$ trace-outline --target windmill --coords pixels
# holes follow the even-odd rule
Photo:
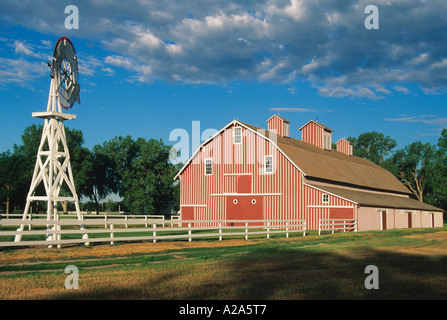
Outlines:
[[[63,109],[67,110],[72,108],[75,102],[80,103],[80,90],[78,64],[75,50],[71,41],[67,37],[62,37],[56,42],[51,65],[51,81],[48,102],[46,111],[32,113],[33,117],[45,119],[36,162],[23,216],[22,221],[26,220],[32,201],[47,202],[47,221],[57,220],[57,203],[62,202],[74,202],[81,230],[84,230],[82,223],[82,217],[80,213],[79,201],[74,182],[65,132],[64,121],[75,119],[77,115],[62,113]],[[46,237],[47,241],[56,240],[50,232]],[[17,233],[15,238],[16,242],[21,241],[21,233]],[[47,225],[47,230],[55,230],[55,226]],[[23,223],[17,231],[23,231]],[[87,239],[88,234],[83,234],[83,239]]]

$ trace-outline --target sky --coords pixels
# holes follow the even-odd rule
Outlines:
[[[64,122],[70,128],[83,130],[86,147],[90,148],[118,136],[126,136],[161,139],[167,144],[176,144],[179,138],[170,139],[171,133],[178,129],[186,130],[192,139],[193,121],[199,121],[201,133],[209,128],[219,130],[234,119],[264,128],[269,117],[276,113],[291,121],[291,136],[301,140],[299,128],[310,120],[317,120],[333,130],[333,141],[371,131],[380,132],[397,140],[399,149],[415,141],[436,144],[442,129],[447,127],[447,1],[443,0],[313,0],[272,0],[120,1],[105,0],[73,1],[0,0],[0,152],[11,150],[15,144],[21,144],[21,135],[27,126],[42,123],[41,119],[31,117],[31,112],[45,111],[50,87],[50,70],[46,61],[51,61],[54,47],[58,39],[63,36],[70,38],[76,50],[79,63],[81,91],[81,104],[76,104],[69,112],[77,115],[77,119]],[[377,23],[378,29],[366,27],[365,21]],[[68,5],[75,5],[78,12],[72,11],[64,12]],[[377,12],[364,11],[370,5],[376,6]]]

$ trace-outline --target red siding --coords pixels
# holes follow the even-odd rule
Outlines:
[[[302,129],[301,127],[302,135],[302,141],[307,142],[322,148],[324,147],[323,141],[324,129],[320,126],[312,122],[307,123]]]
[[[351,152],[350,148],[351,144],[350,142],[344,139],[341,139],[336,143],[337,147],[337,151],[341,152],[348,155],[352,155]]]
[[[284,131],[284,121],[278,117],[274,116],[268,120],[268,130],[274,132],[278,135],[280,136],[284,136],[285,132]]]
[[[245,128],[242,129],[243,144],[233,144],[232,126],[222,131],[215,139],[204,145],[181,174],[181,199],[182,211],[185,206],[195,206],[194,219],[227,219],[228,193],[238,197],[261,197],[262,201],[258,200],[262,205],[264,219],[307,219],[307,229],[318,229],[318,218],[329,218],[329,208],[319,208],[307,206],[322,206],[322,191],[303,183],[304,179],[303,174],[279,151],[266,139]],[[329,206],[354,206],[351,202],[329,195]],[[264,155],[273,155],[273,173],[264,173]],[[205,175],[204,159],[213,158],[213,170],[212,175]],[[244,192],[237,191],[248,191],[248,180],[250,180],[251,196]],[[245,195],[236,195],[243,192]],[[243,182],[244,186],[238,185]]]

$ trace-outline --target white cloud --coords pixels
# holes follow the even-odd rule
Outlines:
[[[447,1],[422,2],[418,0],[378,1],[380,16],[380,30],[366,30],[364,26],[366,1],[362,0],[337,1],[323,0],[308,1],[298,0],[218,1],[199,0],[191,2],[168,0],[162,2],[133,0],[124,2],[96,1],[84,2],[80,9],[81,21],[75,37],[98,41],[107,52],[104,59],[98,59],[111,66],[122,67],[131,72],[130,79],[151,82],[156,79],[172,82],[215,84],[226,84],[236,81],[254,81],[293,84],[298,81],[308,81],[323,95],[329,97],[355,97],[361,99],[380,99],[394,91],[400,92],[410,84],[418,85],[425,92],[445,93],[447,86],[447,36],[445,32],[447,25],[443,12],[447,12]],[[64,3],[36,6],[32,0],[3,0],[0,21],[12,25],[19,23],[26,28],[53,35],[66,33],[62,23],[53,18],[64,11]],[[29,58],[37,58],[43,52],[35,45],[18,39],[15,47],[16,53]],[[101,70],[104,66],[90,61],[89,69]],[[47,47],[49,42],[42,42]]]
[[[447,127],[447,117],[440,117],[436,115],[422,115],[420,116],[403,116],[399,118],[391,118],[385,119],[385,121],[394,122],[403,122],[418,123],[422,123],[444,127]]]
[[[406,94],[410,94],[411,92],[408,88],[401,86],[395,86],[392,88],[396,91]]]

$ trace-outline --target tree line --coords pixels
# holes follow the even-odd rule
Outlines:
[[[170,161],[171,146],[164,144],[162,140],[126,137],[119,136],[95,146],[90,150],[85,147],[82,131],[65,127],[67,143],[69,149],[76,190],[80,196],[89,200],[89,208],[98,211],[105,206],[100,204],[112,194],[118,194],[122,200],[119,204],[121,210],[144,214],[164,214],[172,209],[176,211],[180,208],[179,183],[172,180],[183,164],[173,165]],[[447,129],[444,129],[436,145],[428,143],[415,142],[396,151],[397,144],[396,140],[377,132],[368,132],[346,139],[353,144],[354,155],[367,159],[393,173],[413,194],[414,198],[447,210]],[[33,172],[42,132],[42,125],[32,125],[25,128],[21,138],[22,144],[13,146],[13,150],[0,153],[0,211],[23,211]],[[109,200],[106,204],[107,210],[116,209],[116,204]],[[36,203],[33,212],[44,211],[43,204]]]
[[[172,179],[179,169],[179,165],[175,166],[169,160],[171,146],[164,144],[161,140],[125,137],[116,137],[102,144],[94,145],[91,150],[85,147],[82,131],[65,127],[66,138],[70,156],[76,191],[81,198],[90,200],[84,207],[97,212],[105,206],[100,203],[114,193],[122,199],[118,204],[121,211],[126,211],[137,214],[161,214],[168,213],[172,210],[179,211],[179,184]],[[21,137],[22,143],[18,145],[14,145],[12,150],[0,153],[0,210],[7,212],[19,211],[23,212],[32,177],[43,128],[41,124],[26,127]],[[33,202],[33,212],[45,212],[44,203]],[[109,199],[106,204],[107,209],[116,208]]]

